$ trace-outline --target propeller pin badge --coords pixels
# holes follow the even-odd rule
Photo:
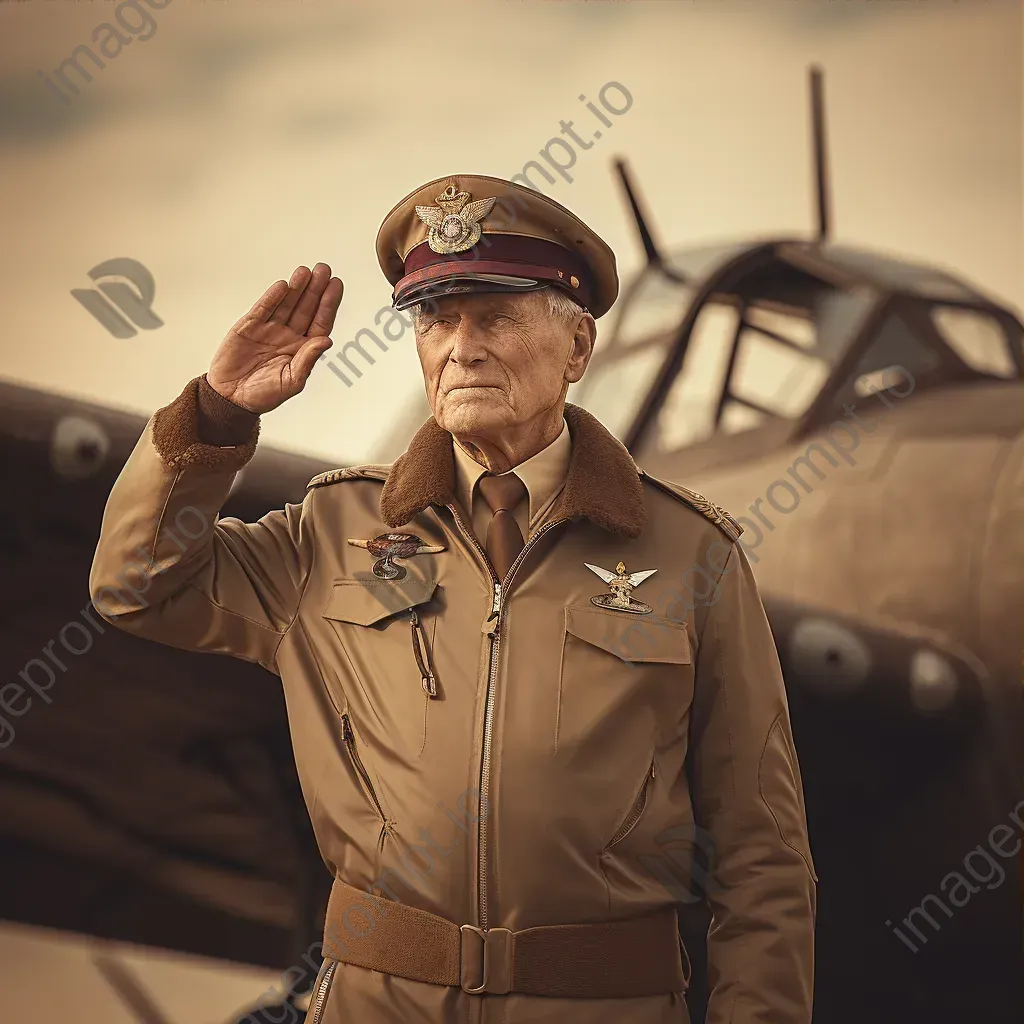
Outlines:
[[[403,579],[407,574],[407,568],[395,561],[424,553],[436,553],[446,550],[443,545],[425,545],[421,538],[413,534],[401,533],[385,533],[368,540],[353,538],[348,539],[349,544],[366,549],[377,558],[372,567],[373,574],[378,578],[391,581]]]

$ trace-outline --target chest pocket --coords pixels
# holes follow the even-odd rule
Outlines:
[[[336,579],[322,613],[341,643],[354,678],[346,688],[349,708],[364,733],[370,728],[382,730],[378,741],[386,747],[400,745],[406,754],[420,755],[425,744],[427,703],[441,695],[431,659],[440,596],[437,581],[407,577],[401,580]]]
[[[685,624],[656,616],[607,611],[591,605],[572,605],[564,608],[564,631],[559,679],[559,697],[555,741],[556,750],[591,746],[611,751],[625,744],[638,751],[642,740],[653,741],[657,727],[679,721],[692,700],[693,674],[690,639]]]
[[[366,626],[372,626],[413,607],[431,601],[438,582],[407,577],[396,581],[383,581],[363,579],[346,579],[336,580],[323,613],[324,618]]]

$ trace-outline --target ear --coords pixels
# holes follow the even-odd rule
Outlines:
[[[592,356],[596,339],[596,323],[594,317],[589,313],[584,313],[575,329],[572,341],[572,346],[565,366],[564,373],[565,380],[569,383],[574,383],[581,379]]]

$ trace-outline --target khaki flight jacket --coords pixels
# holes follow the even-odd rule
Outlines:
[[[217,517],[235,476],[256,450],[257,422],[244,444],[222,448],[203,442],[201,377],[152,418],[109,496],[90,580],[92,599],[105,619],[131,633],[187,650],[227,654],[260,664],[282,679],[299,777],[322,856],[333,875],[352,886],[467,926],[513,929],[623,919],[702,898],[710,903],[708,1024],[811,1021],[816,877],[808,844],[802,788],[776,648],[734,522],[696,494],[643,473],[620,442],[583,408],[565,405],[573,450],[564,489],[500,588],[455,494],[452,437],[429,419],[396,463],[336,470],[313,479],[304,500],[250,524]],[[327,960],[319,984],[318,1024],[355,1020],[653,1022],[689,1020],[681,995],[565,1000],[514,993],[485,997]],[[374,554],[356,543],[393,531],[411,533],[439,550],[399,559],[405,577],[388,581],[373,574]],[[613,572],[621,560],[627,573],[657,569],[631,593],[653,611],[634,615],[591,602],[609,589],[585,562]],[[374,912],[345,916],[353,936],[373,928]]]

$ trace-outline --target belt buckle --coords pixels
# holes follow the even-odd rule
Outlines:
[[[473,925],[464,924],[460,928],[460,986],[466,993],[475,995],[483,993],[501,995],[511,992],[513,960],[513,932],[506,928],[494,928],[485,930]],[[479,973],[480,979],[478,986],[471,984],[476,978],[475,961],[480,963]]]

